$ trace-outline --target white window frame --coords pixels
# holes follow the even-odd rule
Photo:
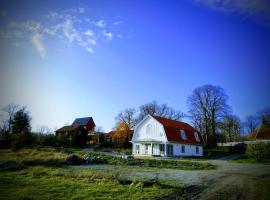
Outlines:
[[[194,135],[197,142],[200,142],[200,138],[199,137],[198,132],[194,132]]]
[[[181,129],[180,131],[181,137],[183,140],[187,140],[186,132],[185,131]]]

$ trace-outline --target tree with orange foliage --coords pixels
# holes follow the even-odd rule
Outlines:
[[[131,144],[130,142],[132,138],[133,132],[126,123],[122,122],[120,122],[116,128],[116,130],[112,133],[111,137],[113,145],[116,147],[120,148],[124,148],[130,146]]]

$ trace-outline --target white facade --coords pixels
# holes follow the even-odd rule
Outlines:
[[[146,155],[161,156],[203,156],[203,149],[201,145],[195,145],[186,143],[182,143],[172,142],[168,141],[163,125],[150,115],[148,115],[135,127],[133,136],[132,141],[132,151],[133,155],[138,156]],[[178,136],[181,137],[180,131]]]

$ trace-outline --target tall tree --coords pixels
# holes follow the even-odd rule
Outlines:
[[[226,136],[226,140],[228,143],[228,141],[230,142],[239,140],[241,132],[242,124],[241,120],[236,116],[234,115],[228,115],[224,116],[220,124],[221,134],[225,135]]]
[[[3,108],[3,110],[7,115],[7,121],[3,123],[6,124],[7,129],[7,133],[10,133],[11,131],[11,127],[12,121],[16,112],[18,111],[20,107],[18,105],[14,104],[10,103],[12,104],[9,104]]]
[[[21,109],[15,113],[14,117],[11,123],[12,133],[14,134],[18,134],[29,135],[31,131],[31,123],[30,125],[31,120],[30,116],[26,109],[27,108],[23,108]]]
[[[247,127],[247,132],[250,133],[255,132],[259,125],[259,120],[257,116],[253,115],[250,115],[246,117],[245,122],[245,124],[244,122],[246,129]]]
[[[123,122],[124,123],[128,126],[128,128],[132,130],[136,124],[136,110],[132,108],[128,108],[124,110],[119,113],[118,114],[115,118],[116,119],[116,123],[117,125]]]
[[[225,92],[224,89],[218,86],[214,86],[209,84],[196,88],[193,92],[188,98],[187,102],[189,110],[189,113],[195,127],[199,129],[204,135],[205,139],[207,145],[215,145],[215,141],[218,123],[221,121],[222,117],[226,115],[229,112],[230,108],[227,103],[228,97]],[[214,140],[209,142],[210,137]]]
[[[142,120],[145,116],[149,114],[152,115],[156,115],[167,118],[175,120],[180,120],[185,116],[184,113],[171,107],[170,107],[166,104],[159,104],[155,101],[148,103],[141,106],[140,106],[139,110],[138,121]]]
[[[130,130],[126,123],[122,122],[121,122],[117,125],[116,129],[111,136],[113,145],[117,147],[123,148],[126,147],[130,146],[130,140],[132,139],[133,131]]]

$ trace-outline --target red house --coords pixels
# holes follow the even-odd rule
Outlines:
[[[92,117],[86,117],[84,118],[76,118],[72,124],[73,125],[79,126],[83,126],[88,133],[89,133],[95,130],[95,126],[96,126],[94,121]]]

